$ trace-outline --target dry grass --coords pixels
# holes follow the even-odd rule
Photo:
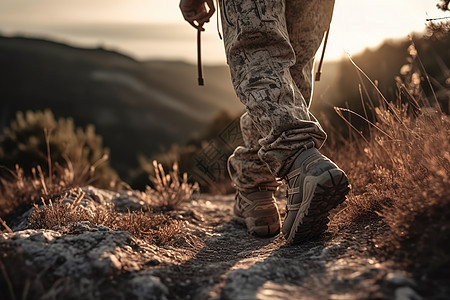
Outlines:
[[[346,224],[348,220],[354,219],[364,212],[383,211],[384,220],[390,220],[392,225],[400,223],[397,214],[391,221],[389,212],[397,207],[403,212],[407,211],[413,213],[431,205],[448,202],[449,197],[450,145],[448,137],[450,133],[450,121],[447,115],[437,112],[429,113],[425,110],[418,116],[414,117],[408,116],[406,106],[398,107],[390,106],[389,110],[382,108],[376,109],[377,123],[377,128],[372,128],[369,138],[356,140],[352,143],[345,145],[339,150],[331,150],[330,156],[336,159],[347,172],[351,180],[352,190],[347,206],[337,217],[336,223]],[[343,147],[347,151],[340,151]]]
[[[435,105],[430,105],[427,99],[415,100],[414,95],[408,94],[413,101],[408,105],[388,102],[380,95],[381,106],[373,110],[376,121],[370,124],[368,135],[362,136],[356,131],[352,138],[339,146],[328,150],[330,156],[348,173],[352,186],[352,190],[343,209],[336,214],[329,226],[334,233],[346,231],[356,226],[360,229],[375,220],[384,222],[386,230],[374,240],[379,252],[390,258],[421,270],[422,274],[442,274],[450,265],[448,254],[450,245],[450,118]],[[338,109],[343,118],[346,110]],[[404,86],[406,93],[410,87]]]
[[[153,164],[155,172],[155,177],[149,179],[153,182],[153,187],[147,186],[146,191],[146,195],[148,196],[151,206],[163,211],[172,210],[179,207],[183,203],[185,203],[191,200],[194,193],[199,191],[198,183],[189,184],[187,174],[185,173],[180,177],[178,169],[178,164],[174,163],[171,171],[167,175],[165,172],[161,164],[153,160]]]
[[[371,129],[371,136],[365,141],[361,139],[351,144],[342,146],[347,151],[334,151],[331,155],[349,174],[352,190],[345,207],[335,215],[330,224],[331,232],[338,233],[379,229],[382,221],[383,230],[373,232],[374,253],[412,270],[414,274],[421,274],[417,279],[424,282],[423,286],[434,293],[447,293],[440,291],[449,283],[450,258],[448,254],[450,247],[450,131],[450,117],[440,112],[427,113],[425,109],[416,117],[407,116],[406,107],[392,107],[388,110],[383,108],[377,111],[377,125],[384,133],[376,129]]]
[[[124,230],[153,244],[164,245],[173,243],[181,230],[181,223],[162,214],[154,213],[149,207],[154,207],[160,210],[170,210],[191,199],[192,194],[198,190],[198,183],[191,184],[187,183],[187,173],[180,178],[177,164],[174,164],[173,170],[166,175],[161,164],[154,162],[156,176],[152,180],[154,188],[147,187],[146,200],[149,205],[145,211],[123,213],[117,212],[111,207],[97,206],[95,211],[90,211],[79,205],[84,194],[79,187],[87,185],[92,181],[97,166],[108,158],[104,157],[94,164],[86,167],[82,170],[75,171],[69,159],[65,167],[51,161],[50,154],[50,138],[46,133],[48,171],[46,175],[40,166],[32,169],[31,176],[25,176],[24,170],[17,165],[15,171],[10,171],[8,177],[0,178],[0,222],[3,228],[10,231],[9,227],[1,218],[28,208],[34,204],[35,208],[29,220],[32,228],[44,228],[63,227],[72,223],[82,221],[88,221],[96,224],[100,224],[115,230]],[[76,194],[76,199],[71,203],[65,203],[64,199],[70,194]],[[42,203],[41,208],[36,204]]]
[[[15,172],[11,172],[11,178],[1,178],[1,187],[0,216],[5,216],[22,208],[24,209],[34,205],[35,209],[29,219],[31,228],[45,228],[50,229],[56,227],[62,228],[72,223],[82,221],[88,221],[95,224],[100,224],[115,230],[124,230],[153,244],[162,245],[172,244],[181,231],[181,223],[164,214],[154,213],[152,208],[162,211],[174,209],[191,199],[193,193],[198,190],[198,183],[190,184],[187,180],[187,173],[180,178],[176,163],[172,169],[167,175],[161,165],[154,161],[156,177],[152,179],[154,188],[147,187],[145,199],[148,205],[142,211],[122,213],[115,211],[113,207],[97,206],[94,211],[88,210],[80,205],[81,200],[85,195],[79,187],[85,185],[90,176],[80,177],[74,176],[74,172],[67,168],[63,168],[57,165],[53,169],[52,176],[45,176],[42,170],[39,166],[32,171],[33,176],[26,178],[22,169],[18,167]],[[64,200],[70,194],[75,196],[75,200],[71,203]],[[1,226],[8,230],[6,223],[0,218]]]
[[[49,200],[47,204],[45,203],[40,207],[36,205],[34,210],[29,219],[31,228],[39,229],[43,228],[48,229],[62,228],[73,223],[83,221],[88,221],[94,224],[99,224],[107,227],[113,230],[127,231],[135,236],[144,240],[151,244],[162,245],[168,245],[174,243],[182,228],[182,226],[180,222],[162,214],[154,213],[150,210],[121,213],[116,211],[111,207],[98,206],[94,211],[87,210],[79,204],[83,196],[82,192],[78,191],[79,196],[73,203],[64,202],[62,197],[53,201]]]
[[[42,200],[45,201],[53,198],[72,188],[88,185],[95,179],[95,173],[96,169],[108,160],[108,156],[104,155],[98,160],[91,164],[84,162],[80,164],[79,161],[83,161],[80,157],[76,157],[75,167],[70,159],[66,158],[64,166],[51,160],[50,135],[48,130],[44,129],[45,142],[47,147],[47,174],[44,174],[43,168],[39,165],[31,170],[31,176],[26,176],[24,171],[17,163],[14,170],[6,170],[9,176],[0,177],[0,217],[19,212]],[[83,149],[80,145],[78,149],[71,149],[75,152],[83,153]],[[118,187],[120,185],[118,180],[115,180],[114,185]]]
[[[51,175],[45,176],[40,166],[32,169],[32,176],[28,177],[24,176],[24,170],[17,165],[15,170],[10,172],[10,176],[6,177],[0,178],[0,216],[2,217],[28,208],[34,203],[41,201],[41,199],[47,200],[57,196],[69,189],[78,186],[82,186],[89,182],[89,175],[83,176],[75,176],[73,171],[68,167],[63,167],[59,165],[54,166],[53,170]]]

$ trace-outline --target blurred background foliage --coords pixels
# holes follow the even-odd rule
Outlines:
[[[115,187],[119,176],[111,167],[108,160],[109,150],[103,147],[102,138],[96,134],[93,125],[88,125],[85,129],[75,127],[73,120],[61,118],[57,120],[49,109],[44,111],[36,111],[18,112],[15,119],[11,122],[10,126],[5,128],[0,138],[0,163],[3,167],[0,171],[0,175],[6,176],[10,173],[6,170],[15,170],[15,164],[19,165],[27,175],[31,175],[32,169],[41,166],[48,174],[49,158],[54,166],[59,165],[73,172],[76,177],[81,177],[81,174],[92,173],[92,184],[99,187],[111,189]]]

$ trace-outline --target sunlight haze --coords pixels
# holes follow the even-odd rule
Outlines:
[[[69,43],[78,46],[100,46],[120,51],[139,59],[160,59],[183,60],[195,62],[196,49],[195,32],[183,19],[178,8],[178,1],[140,0],[98,0],[94,1],[80,0],[1,0],[0,5],[0,33],[8,35],[23,35],[33,37],[41,37]],[[326,55],[327,59],[340,59],[346,52],[353,53],[378,45],[383,39],[405,37],[413,31],[419,32],[425,29],[426,17],[439,17],[445,14],[436,8],[436,1],[410,0],[389,1],[385,0],[376,1],[342,0],[336,2],[330,37]],[[218,37],[216,26],[216,17],[214,16],[204,35],[204,59],[207,63],[225,64],[225,57],[222,44]]]

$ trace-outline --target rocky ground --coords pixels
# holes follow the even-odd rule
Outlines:
[[[47,299],[308,299],[422,299],[421,290],[411,274],[388,261],[381,261],[371,252],[373,235],[384,229],[376,220],[365,222],[364,226],[350,230],[345,234],[329,234],[321,240],[288,247],[281,235],[263,239],[247,234],[244,227],[232,221],[233,196],[214,196],[200,194],[194,200],[177,211],[170,212],[171,216],[183,223],[182,235],[174,245],[160,247],[149,244],[124,231],[114,231],[104,226],[81,222],[50,230],[28,229],[27,221],[30,211],[10,222],[14,233],[0,233],[0,247],[4,253],[14,253],[1,266],[1,299],[13,299],[13,290],[17,298],[30,299],[41,297]],[[114,193],[84,187],[85,197],[81,202],[87,207],[107,202],[113,203],[118,210],[138,208],[141,204],[134,192]]]

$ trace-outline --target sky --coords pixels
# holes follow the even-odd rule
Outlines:
[[[178,8],[179,1],[175,0],[0,0],[0,35],[20,35],[47,38],[80,46],[95,47],[100,45],[106,48],[120,51],[139,59],[168,59],[195,62],[196,56],[196,31],[185,23]],[[348,53],[354,54],[368,47],[375,47],[385,39],[406,37],[410,33],[424,30],[427,18],[441,17],[447,15],[436,8],[437,0],[379,0],[375,1],[351,0],[337,0],[336,4],[326,52],[326,59],[331,60],[339,59]],[[206,31],[203,35],[203,59],[207,64],[226,64],[222,41],[218,38],[215,15],[212,22],[206,26]]]

